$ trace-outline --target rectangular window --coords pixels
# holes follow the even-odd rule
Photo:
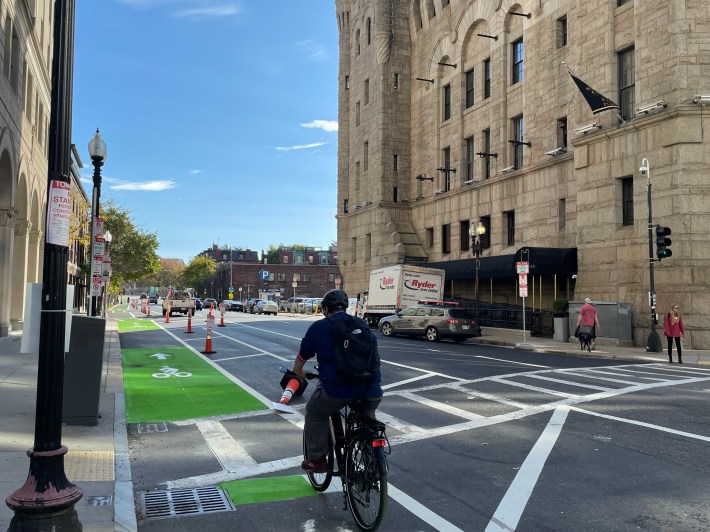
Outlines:
[[[474,68],[465,73],[465,78],[466,88],[465,86],[466,94],[465,107],[469,108],[474,105],[474,80],[475,82],[474,73]]]
[[[486,230],[484,234],[481,237],[481,241],[482,249],[489,249],[491,245],[491,220],[490,216],[481,216],[480,220]]]
[[[633,2],[633,0],[617,0],[617,6],[621,6],[628,3]]]
[[[524,145],[518,143],[523,142],[524,133],[523,128],[523,115],[512,118],[513,138],[516,142],[513,146],[513,165],[517,170],[523,167],[523,151]]]
[[[355,237],[351,237],[351,241],[350,258],[351,264],[356,264],[357,262],[357,257],[356,253],[357,247],[357,238]]]
[[[335,279],[335,274],[333,273],[329,273],[327,277],[329,283],[334,283]]]
[[[623,51],[618,54],[619,66],[619,82],[620,104],[622,118],[626,120],[633,118],[634,114],[635,96],[635,76],[634,72],[635,64],[635,52],[633,47]]]
[[[557,148],[568,148],[568,128],[567,117],[562,117],[557,120]]]
[[[490,129],[485,129],[483,132],[483,153],[491,153],[491,136]],[[491,174],[491,157],[483,157],[483,178],[486,179],[490,178]]]
[[[523,39],[521,38],[512,43],[512,84],[515,84],[523,80]]]
[[[469,251],[469,232],[470,224],[469,220],[460,221],[460,251]]]
[[[490,98],[491,94],[491,88],[492,70],[491,61],[489,57],[483,61],[484,78],[483,97],[485,99]]]
[[[451,85],[446,85],[443,89],[443,121],[448,121],[451,117]]]
[[[360,101],[356,102],[355,125],[358,126],[360,125],[360,116],[361,118],[360,109]]]
[[[450,242],[451,224],[443,224],[442,227],[442,233],[441,231],[442,239],[442,253],[450,253]]]
[[[398,156],[399,155],[395,154],[393,156],[393,171],[398,171]]]
[[[558,211],[559,229],[564,229],[566,224],[566,198],[560,198],[558,206]]]
[[[364,83],[364,105],[368,105],[369,101],[369,88],[370,82],[369,84],[369,79],[366,79]]]
[[[284,255],[283,258],[283,262],[284,264],[288,264],[289,262],[289,257],[288,255]]]
[[[308,255],[308,263],[312,265],[314,264],[314,256],[312,255]]]
[[[474,180],[474,158],[475,154],[474,149],[474,137],[470,137],[465,139],[466,145],[466,169],[465,182],[468,183]]]
[[[372,234],[366,234],[365,245],[365,260],[370,262],[371,258]]]
[[[567,40],[568,34],[567,16],[566,15],[557,19],[556,24],[556,34],[557,48],[561,48],[566,46],[568,42]]]
[[[399,75],[398,73],[394,73],[394,77],[393,84],[394,89],[397,90],[399,89]]]
[[[633,225],[634,219],[633,190],[633,177],[626,177],[621,179],[622,195],[622,223],[624,226]]]
[[[347,198],[343,200],[343,211],[344,213],[348,213],[348,200]]]
[[[433,227],[428,227],[430,228],[426,228],[426,237],[427,247],[431,249],[434,245],[434,231]]]
[[[515,244],[515,211],[508,211],[504,213],[506,221],[507,241],[507,245],[510,246]]]
[[[398,187],[393,187],[392,201],[395,203],[399,202],[398,201]]]
[[[442,164],[444,171],[444,178],[443,189],[445,192],[451,190],[451,151],[450,147],[447,147],[442,150]]]
[[[345,90],[349,90],[350,88],[350,78],[347,74],[345,77]]]
[[[311,274],[309,273],[304,273],[300,276],[302,277],[302,282],[311,282]]]
[[[281,273],[277,273],[277,281],[281,282],[285,282],[286,280],[286,273],[282,272]]]
[[[363,151],[364,149],[363,158],[363,171],[367,171],[368,170],[369,150],[369,142],[365,141],[367,142],[364,142]]]

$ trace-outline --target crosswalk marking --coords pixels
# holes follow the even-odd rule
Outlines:
[[[560,379],[549,377],[542,375],[522,375],[522,376],[530,378],[538,379],[573,386],[591,389],[602,391],[608,391],[611,389],[605,387],[597,386],[589,384],[585,384],[573,381]]]

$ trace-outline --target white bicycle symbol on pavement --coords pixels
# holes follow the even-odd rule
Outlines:
[[[175,368],[172,368],[166,365],[160,368],[160,371],[151,375],[155,378],[168,378],[172,376],[179,377],[183,378],[192,376],[192,373],[181,371]]]

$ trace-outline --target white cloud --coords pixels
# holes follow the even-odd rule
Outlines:
[[[327,132],[338,132],[338,122],[330,120],[314,120],[308,123],[299,124],[303,127],[308,128],[317,128]]]
[[[193,175],[199,174],[203,172],[203,170],[195,169],[188,171],[188,174]]]
[[[175,182],[171,180],[156,180],[158,181],[134,182],[126,182],[118,185],[114,185],[110,187],[113,190],[138,191],[160,191],[173,188],[175,187]]]
[[[316,148],[328,144],[325,142],[318,142],[304,145],[298,145],[287,147],[277,147],[274,149],[281,151],[290,151],[307,149]]]
[[[230,16],[239,14],[241,10],[235,4],[226,4],[222,5],[217,5],[184,9],[174,12],[172,16],[179,17],[192,17],[215,16]]]
[[[321,61],[329,58],[330,56],[327,50],[323,44],[316,42],[312,40],[305,40],[297,43],[297,46],[304,52],[308,59],[315,61]]]

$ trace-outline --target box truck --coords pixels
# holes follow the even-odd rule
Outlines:
[[[442,300],[445,275],[444,270],[411,265],[395,265],[371,270],[368,291],[362,293],[357,308],[357,315],[362,318],[372,327],[376,327],[382,317],[394,314],[399,309],[403,309],[416,304],[422,300]]]

